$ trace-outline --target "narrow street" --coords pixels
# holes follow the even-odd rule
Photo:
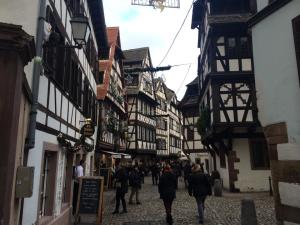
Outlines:
[[[141,205],[127,205],[128,209],[128,213],[124,214],[120,213],[120,214],[113,215],[115,203],[114,198],[114,190],[105,191],[104,196],[104,204],[103,225],[156,225],[165,224],[165,214],[162,200],[159,197],[157,186],[152,185],[151,181],[151,177],[146,177],[141,192],[140,197]],[[217,197],[211,196],[206,200],[205,219],[205,225],[240,225],[240,208],[241,200],[245,197],[252,197],[255,201],[257,216],[259,225],[276,225],[273,199],[266,193],[244,194],[223,193],[223,197]],[[179,189],[177,192],[177,197],[174,202],[172,208],[172,214],[174,218],[174,225],[187,225],[198,224],[196,205],[194,198],[190,197],[184,188],[183,181],[179,180]],[[127,204],[130,193],[130,189],[126,196]]]

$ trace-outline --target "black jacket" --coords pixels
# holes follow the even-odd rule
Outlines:
[[[127,193],[128,191],[128,176],[127,172],[125,168],[121,168],[117,170],[115,176],[116,187],[116,191],[122,193]]]
[[[159,180],[159,184],[158,187],[160,195],[160,198],[166,200],[174,200],[172,199],[176,198],[177,180],[176,176],[171,172],[164,172],[161,176]]]
[[[129,185],[136,188],[141,188],[141,184],[142,178],[139,171],[138,171],[134,169],[133,168],[130,172],[129,177]]]
[[[197,198],[198,197],[203,197],[209,195],[211,195],[211,186],[209,180],[208,175],[205,174],[199,171],[198,172],[194,172],[190,175],[189,179],[189,183],[188,190],[190,195],[192,196],[192,195]]]

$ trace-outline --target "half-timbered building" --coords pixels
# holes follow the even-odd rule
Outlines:
[[[108,27],[107,32],[109,48],[109,55],[108,59],[100,59],[100,77],[99,84],[97,87],[97,97],[100,101],[99,122],[96,153],[98,153],[96,162],[97,166],[101,160],[108,167],[112,166],[113,157],[110,157],[116,153],[125,152],[126,145],[125,142],[126,141],[125,132],[127,122],[126,117],[124,95],[125,94],[124,89],[123,59],[123,54],[121,48],[119,27]]]
[[[169,148],[169,154],[170,158],[180,158],[182,154],[182,135],[181,131],[182,125],[182,114],[178,107],[179,102],[176,95],[174,91],[165,86],[166,96],[167,101],[168,121],[168,128]]]
[[[187,84],[187,88],[185,94],[183,98],[179,103],[179,107],[182,113],[183,137],[183,151],[187,156],[188,154],[190,161],[201,164],[204,163],[204,167],[208,173],[211,172],[211,164],[212,166],[211,158],[207,151],[204,147],[201,141],[201,137],[197,130],[196,126],[199,116],[199,97],[198,80],[197,76],[193,81]]]
[[[155,79],[155,86],[156,98],[158,103],[156,109],[156,141],[157,157],[160,158],[165,158],[169,157],[169,140],[168,113],[168,106],[166,92],[166,88],[167,88],[162,78],[159,78]]]
[[[263,191],[269,189],[268,179],[270,175],[268,154],[265,139],[257,115],[256,95],[253,66],[251,35],[247,30],[247,21],[256,11],[256,0],[227,0],[221,1],[199,0],[194,2],[192,20],[192,29],[197,28],[199,31],[198,46],[201,50],[198,60],[199,96],[200,117],[197,126],[202,138],[202,143],[208,148],[216,153],[216,168],[221,175],[225,189],[232,191]]]
[[[264,130],[265,135],[269,146],[269,152],[271,163],[272,178],[274,190],[274,194],[276,217],[278,224],[300,224],[300,199],[299,195],[300,187],[300,177],[294,174],[300,174],[300,134],[299,130],[300,124],[299,118],[300,112],[300,104],[299,104],[300,92],[300,1],[294,0],[282,0],[266,1],[258,0],[257,3],[258,12],[250,19],[249,23],[252,35],[253,51],[255,74],[255,81],[259,97],[257,101],[259,110],[258,115]]]
[[[33,101],[29,120],[30,126],[28,148],[25,148],[26,156],[22,160],[25,166],[34,167],[32,196],[23,199],[23,206],[20,210],[20,220],[4,224],[21,224],[25,225],[40,224],[71,224],[70,215],[72,211],[72,192],[73,182],[72,178],[73,168],[81,159],[85,159],[84,175],[92,175],[94,158],[94,149],[96,132],[92,130],[97,127],[97,118],[98,105],[96,97],[96,86],[99,81],[98,62],[98,55],[103,39],[103,34],[105,30],[102,1],[53,0],[29,1],[13,1],[1,3],[0,14],[12,23],[21,23],[26,31],[36,38],[36,44],[37,54],[41,57],[35,59],[34,63],[25,68],[27,78],[35,77],[29,87],[33,94]],[[75,41],[71,23],[79,16],[88,27],[85,40],[80,43]]]
[[[125,58],[123,62],[126,84],[126,95],[128,107],[128,125],[127,152],[133,156],[133,158],[147,162],[152,158],[156,156],[156,130],[155,108],[157,104],[154,89],[153,73],[151,71],[152,65],[149,48],[145,46],[144,48],[132,49],[123,51]]]

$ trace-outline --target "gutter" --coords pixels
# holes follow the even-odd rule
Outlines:
[[[43,50],[42,46],[43,44],[44,30],[44,23],[46,15],[46,0],[40,0],[40,6],[39,13],[37,30],[36,37],[36,57],[34,60],[33,76],[32,81],[32,101],[33,99],[30,115],[28,127],[28,132],[25,145],[25,150],[29,150],[35,147],[35,141],[36,123],[38,104],[39,85],[40,81],[40,77],[42,70],[42,54]]]

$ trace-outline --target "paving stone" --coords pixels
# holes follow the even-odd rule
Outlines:
[[[229,193],[224,191],[222,197],[209,196],[206,200],[205,205],[205,225],[241,225],[241,200],[247,197],[251,197],[254,200],[257,214],[258,225],[276,225],[273,198],[268,195],[268,193]],[[132,204],[132,205],[127,204],[128,213],[122,214],[116,214],[112,215],[115,205],[115,190],[110,190],[104,192],[104,209],[102,225],[166,225],[165,220],[165,213],[163,203],[159,197],[157,185],[152,185],[150,177],[146,177],[140,193],[140,197],[141,205]],[[174,225],[193,225],[198,224],[197,210],[195,198],[189,196],[187,191],[184,187],[183,179],[180,179],[179,184],[179,188],[176,194],[176,198],[173,203],[172,208],[172,213],[174,221]],[[128,204],[129,193],[127,193],[125,198]]]

